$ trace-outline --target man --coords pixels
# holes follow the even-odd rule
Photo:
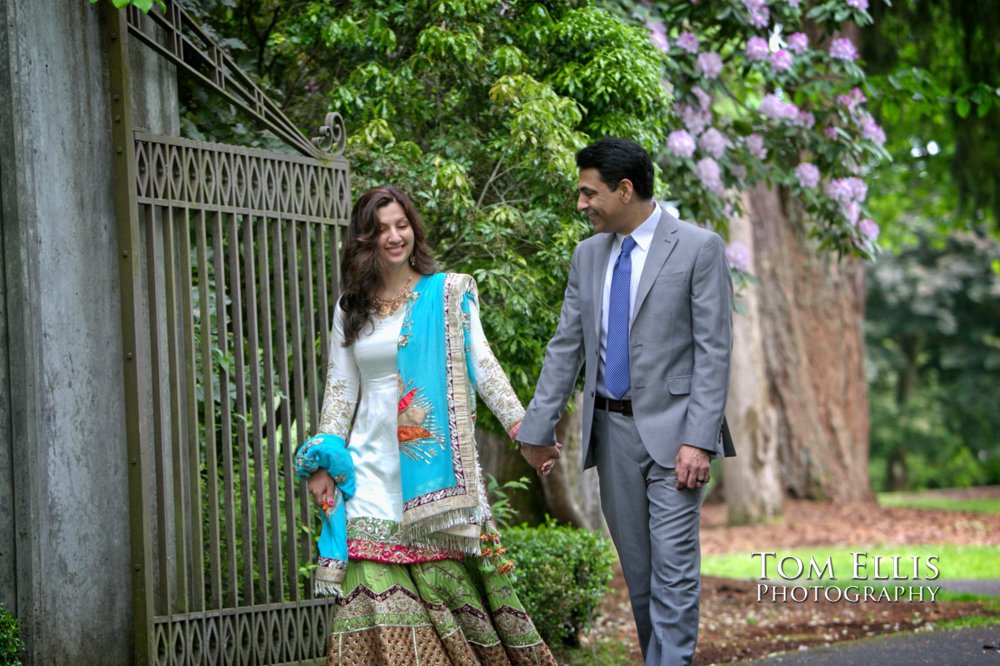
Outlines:
[[[597,465],[603,511],[623,568],[646,665],[690,664],[696,643],[700,586],[699,516],[712,455],[732,454],[729,438],[723,446],[722,433],[730,364],[732,288],[722,240],[717,234],[680,221],[659,208],[653,198],[653,167],[647,151],[630,141],[606,137],[581,150],[576,157],[579,174],[578,209],[587,213],[596,233],[576,246],[558,327],[548,346],[536,390],[517,435],[523,456],[537,469],[546,473],[560,453],[554,438],[555,426],[573,390],[581,365],[585,366],[582,436],[584,468]]]

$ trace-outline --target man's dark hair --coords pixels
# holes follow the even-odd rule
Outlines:
[[[576,155],[576,162],[579,169],[593,168],[597,170],[601,180],[614,192],[622,179],[630,180],[638,197],[643,200],[652,199],[654,176],[652,161],[647,151],[634,142],[618,138],[603,138],[581,149]]]

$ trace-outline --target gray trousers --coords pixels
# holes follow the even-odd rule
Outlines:
[[[690,664],[696,646],[699,616],[700,572],[699,520],[703,490],[677,490],[675,469],[663,467],[654,462],[643,445],[632,417],[595,409],[591,446],[595,447],[603,512],[622,565],[646,666],[660,666]]]

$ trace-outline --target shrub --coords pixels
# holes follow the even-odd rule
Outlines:
[[[514,587],[519,598],[532,618],[541,636],[548,642],[560,641],[569,645],[578,645],[578,632],[587,628],[595,619],[599,605],[613,576],[614,551],[610,541],[588,530],[559,525],[549,517],[546,524],[535,527],[524,526],[507,529],[503,535],[504,543],[517,565],[513,573]]]
[[[0,604],[0,666],[21,666],[20,655],[22,648],[22,643],[19,637],[19,629],[17,621],[14,615]]]

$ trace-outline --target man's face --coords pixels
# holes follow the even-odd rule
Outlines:
[[[577,209],[586,213],[591,221],[595,232],[618,232],[623,225],[627,224],[628,218],[625,205],[622,199],[622,183],[614,192],[601,180],[598,170],[594,168],[586,168],[579,171]]]

